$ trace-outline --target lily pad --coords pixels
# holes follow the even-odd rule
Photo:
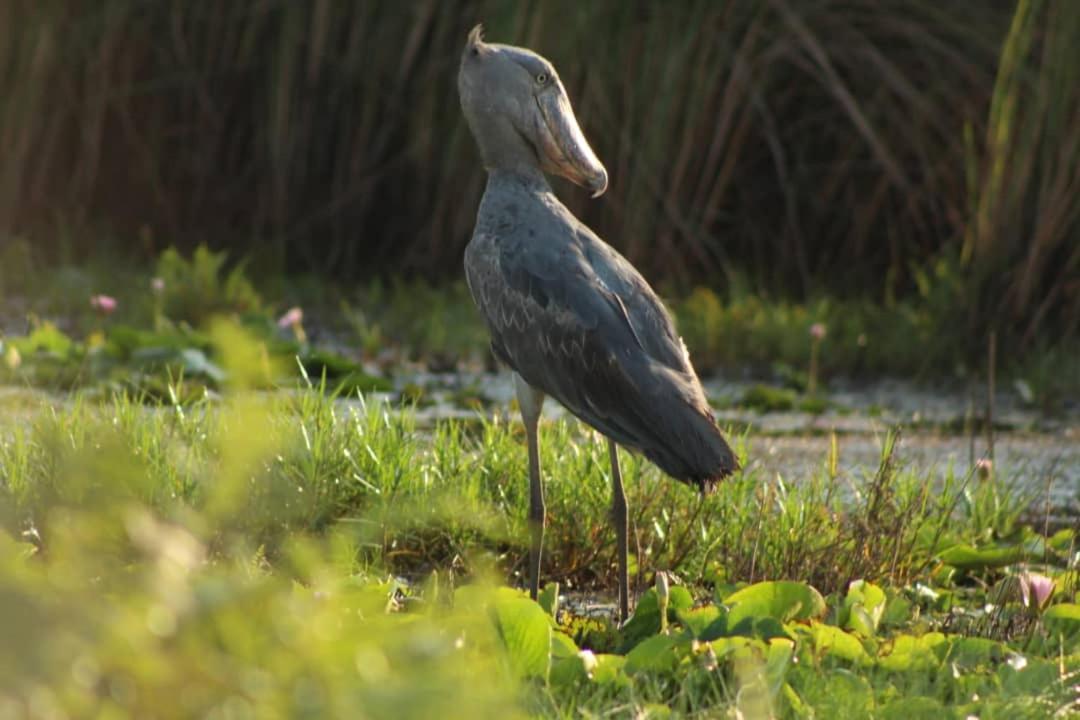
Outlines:
[[[581,651],[570,636],[560,631],[553,631],[551,634],[551,658],[558,659],[574,656]]]
[[[719,638],[709,643],[713,651],[719,658],[723,658],[746,648],[753,648],[760,651],[765,651],[765,645],[760,639],[742,636],[732,636]]]
[[[939,667],[948,648],[948,643],[946,638],[942,633],[932,632],[920,636],[904,635],[897,636],[887,654],[879,658],[878,665],[886,670],[897,671],[906,671],[925,670]]]
[[[497,630],[506,648],[511,669],[520,677],[547,677],[552,646],[552,631],[548,616],[540,606],[517,591],[507,588],[500,588],[495,591],[491,606]]]
[[[600,685],[619,685],[626,686],[630,685],[630,681],[625,672],[626,658],[620,655],[606,654],[595,654],[596,665],[591,670],[591,680]]]
[[[581,650],[568,635],[559,631],[553,631],[551,637],[551,667],[549,675],[549,682],[556,687],[569,687],[593,679],[595,671],[598,665],[598,656],[588,649]]]
[[[1069,638],[1080,633],[1080,605],[1071,603],[1062,603],[1048,607],[1041,617],[1049,630],[1059,632]]]
[[[632,674],[644,671],[659,672],[670,672],[676,668],[680,659],[678,651],[680,645],[688,648],[688,641],[684,638],[668,635],[655,635],[639,643],[626,657],[626,672]]]
[[[651,588],[642,595],[632,616],[623,628],[622,652],[626,652],[646,638],[657,634],[661,627],[658,600],[655,588]],[[689,610],[693,605],[693,598],[685,587],[676,585],[670,588],[668,604],[668,620],[678,620],[678,612]]]
[[[1043,560],[1048,553],[1053,554],[1052,548],[1043,537],[1029,530],[1024,532],[1010,542],[1003,542],[981,548],[977,548],[961,543],[945,549],[940,555],[941,561],[962,571],[1002,567],[1024,560]]]
[[[824,656],[860,664],[867,664],[871,660],[864,647],[857,637],[838,627],[815,622],[810,626],[808,633],[818,654]]]
[[[726,613],[723,609],[713,605],[684,611],[678,611],[676,615],[679,623],[688,630],[695,639],[703,641],[713,640],[724,635],[726,628]]]
[[[1001,661],[1005,656],[1007,648],[997,641],[978,637],[960,637],[951,642],[947,659],[961,668],[971,668],[994,665]]]
[[[9,339],[10,344],[18,350],[24,356],[33,353],[45,353],[60,357],[66,357],[75,347],[74,342],[53,324],[49,322],[44,322],[24,338],[13,338]]]
[[[839,615],[839,625],[845,629],[855,632],[864,637],[871,637],[875,635],[886,608],[887,597],[884,591],[879,587],[863,580],[857,580],[850,583],[849,588]]]
[[[793,640],[782,638],[775,638],[770,640],[766,658],[766,676],[769,683],[770,691],[773,696],[780,692],[788,669],[793,662],[795,644]]]
[[[728,615],[728,627],[733,628],[746,618],[772,617],[782,622],[797,620],[808,620],[823,615],[826,609],[825,601],[817,590],[807,584],[788,581],[768,581],[749,586],[734,593],[726,598],[726,604],[731,608]]]
[[[553,618],[557,616],[559,601],[559,583],[547,583],[543,589],[539,594],[537,600],[538,604]]]

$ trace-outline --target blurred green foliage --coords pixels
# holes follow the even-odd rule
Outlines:
[[[1022,718],[1069,712],[1080,667],[1075,531],[1067,528],[1047,538],[1018,522],[1019,510],[1032,502],[999,479],[948,476],[938,488],[921,470],[901,466],[893,436],[885,438],[879,467],[863,479],[836,477],[834,460],[797,484],[763,478],[746,459],[752,437],[737,442],[745,471],[706,498],[660,478],[656,468],[631,455],[622,464],[633,515],[635,585],[662,567],[681,583],[642,593],[633,618],[623,628],[558,610],[553,587],[542,607],[499,582],[523,568],[527,530],[525,466],[520,429],[497,419],[440,422],[428,433],[418,432],[415,415],[362,397],[334,399],[320,386],[273,394],[263,392],[262,342],[235,322],[216,320],[206,337],[229,377],[222,395],[149,407],[122,393],[103,404],[82,396],[0,416],[0,663],[0,713],[5,717],[502,717],[595,714],[623,708],[639,717],[738,712],[746,717],[803,717],[812,712],[871,718],[914,705],[931,711]],[[547,572],[580,589],[611,584],[613,538],[607,519],[606,443],[578,424],[544,423],[549,521]],[[1026,604],[1016,590],[1036,567],[1048,591],[1038,605]],[[35,342],[55,353],[70,350],[70,341],[44,330]]]
[[[158,261],[154,278],[146,277],[144,271],[126,268],[119,272],[84,270],[93,287],[119,288],[120,298],[109,312],[94,308],[90,296],[82,295],[83,305],[61,320],[70,330],[66,332],[37,313],[50,315],[77,304],[83,289],[35,288],[39,294],[23,299],[30,305],[24,321],[29,327],[25,334],[0,335],[0,380],[63,390],[90,387],[108,392],[123,389],[147,401],[192,399],[244,376],[247,384],[268,388],[287,381],[311,383],[325,379],[329,391],[347,393],[391,389],[388,380],[369,374],[357,360],[311,344],[302,330],[302,313],[294,325],[276,322],[240,265],[224,273],[226,255],[200,246],[189,259],[169,248]],[[235,331],[258,339],[252,354],[231,368],[221,365],[213,335]],[[29,260],[25,277],[32,287],[40,280],[44,285],[51,272]],[[10,276],[0,267],[0,280]]]
[[[154,282],[158,283],[158,288],[150,287],[160,298],[160,311],[173,320],[199,326],[215,314],[244,313],[259,313],[263,305],[261,297],[245,274],[243,264],[237,264],[226,273],[224,269],[227,258],[226,252],[213,252],[204,245],[199,245],[188,259],[174,248],[167,248],[157,259]]]

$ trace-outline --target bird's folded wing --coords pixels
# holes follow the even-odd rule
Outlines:
[[[540,258],[507,253],[494,258],[488,267],[475,269],[469,276],[470,286],[491,330],[493,351],[533,386],[554,397],[576,415],[622,444],[640,448],[647,443],[651,424],[659,422],[659,400],[681,398],[687,405],[696,406],[696,379],[682,368],[670,368],[649,354],[648,344],[629,317],[623,300],[592,274],[586,258],[563,254],[557,268]]]

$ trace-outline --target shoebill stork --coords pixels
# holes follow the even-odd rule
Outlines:
[[[525,48],[483,42],[479,25],[469,34],[460,64],[458,87],[463,113],[478,145],[488,177],[472,238],[465,252],[465,270],[470,291],[489,328],[494,356],[511,367],[528,445],[531,547],[528,568],[531,597],[538,593],[545,520],[538,433],[542,402],[549,395],[608,438],[613,496],[612,515],[616,533],[620,616],[625,620],[629,611],[627,556],[627,506],[619,467],[617,444],[640,452],[672,477],[705,491],[737,469],[737,461],[717,426],[686,349],[666,309],[646,281],[630,263],[579,220],[557,199],[544,173],[563,176],[599,197],[607,188],[608,175],[584,137],[557,72],[548,60]]]

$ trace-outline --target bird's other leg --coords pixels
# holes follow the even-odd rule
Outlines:
[[[515,373],[514,380],[516,393],[526,432],[528,451],[530,495],[529,522],[531,541],[529,559],[529,582],[530,596],[534,601],[538,597],[541,561],[545,526],[545,506],[541,474],[539,450],[538,424],[545,395],[531,386]]]
[[[612,506],[612,519],[616,534],[619,595],[619,614],[620,622],[624,622],[628,618],[629,612],[628,551],[628,508],[620,471],[617,447],[616,443],[609,439],[609,451],[610,457],[613,495]]]

